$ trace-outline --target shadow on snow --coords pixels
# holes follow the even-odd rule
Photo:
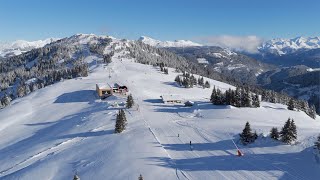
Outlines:
[[[308,148],[300,152],[283,154],[272,153],[268,154],[246,154],[241,157],[234,155],[222,155],[201,157],[181,159],[174,159],[158,157],[153,157],[149,158],[153,163],[159,166],[170,168],[177,169],[184,171],[226,171],[227,174],[230,171],[234,172],[237,171],[257,171],[266,172],[270,177],[282,179],[313,179],[312,177],[320,177],[319,164],[314,163],[316,162],[313,159],[312,148]],[[275,176],[271,171],[280,171],[284,174],[280,178]],[[175,149],[183,150],[185,148],[179,147],[172,147],[172,145],[168,146]],[[220,148],[211,146],[212,149],[220,149]],[[186,150],[190,150],[188,145]]]
[[[93,90],[78,90],[80,91],[68,92],[70,93],[65,93],[61,95],[56,99],[54,103],[73,103],[86,102],[90,104],[94,102],[96,99],[95,95],[95,91]]]

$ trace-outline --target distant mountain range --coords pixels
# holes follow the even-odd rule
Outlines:
[[[59,39],[57,38],[48,38],[43,40],[31,41],[19,40],[9,43],[0,43],[0,57],[8,57],[16,55],[19,55],[23,53],[31,50],[36,48],[40,48],[48,44],[57,40]]]
[[[304,50],[319,49],[320,47],[320,37],[296,37],[298,38],[288,39],[273,39],[265,42],[259,47],[258,48],[259,52],[263,54],[271,54],[279,56],[295,53],[298,51]]]
[[[139,41],[149,45],[152,46],[160,48],[163,47],[183,47],[200,46],[204,46],[202,45],[188,40],[184,40],[166,41],[162,41],[158,40],[148,37],[145,36],[141,36],[138,40]]]

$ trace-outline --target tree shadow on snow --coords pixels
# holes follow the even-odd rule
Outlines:
[[[160,103],[164,103],[162,101],[162,99],[147,99],[143,100],[144,102],[156,104]]]
[[[100,136],[112,134],[114,133],[114,130],[105,130],[103,131],[87,132],[80,133],[70,134],[59,136],[55,138],[60,139],[67,139],[71,138],[84,137],[91,137]]]
[[[231,106],[225,105],[214,105],[208,102],[204,102],[196,101],[193,106],[189,107],[184,106],[184,104],[158,104],[153,106],[156,107],[155,111],[157,112],[176,113],[192,113],[196,110],[209,110],[213,109],[220,110],[224,110],[231,109]]]
[[[57,122],[41,122],[43,123],[38,123],[26,124],[24,125],[31,126],[35,126],[48,125],[49,125]]]
[[[320,176],[319,165],[314,162],[312,152],[310,152],[312,148],[308,148],[300,152],[295,153],[277,154],[279,153],[262,154],[246,154],[241,157],[234,155],[215,155],[203,157],[190,158],[184,159],[174,159],[158,157],[154,157],[148,158],[150,160],[156,165],[168,168],[178,169],[184,171],[225,171],[226,174],[238,171],[255,171],[266,172],[269,178],[288,179],[313,179]],[[270,171],[280,171],[284,174],[280,177],[279,177],[271,172]]]
[[[163,84],[167,85],[178,88],[185,88],[179,85],[175,82],[163,82]]]
[[[88,102],[89,104],[93,103],[96,99],[95,93],[97,93],[93,90],[78,90],[80,91],[68,92],[70,93],[65,93],[61,95],[56,99],[54,103],[71,103],[84,102]]]
[[[96,106],[85,109],[79,113],[74,113],[76,114],[66,116],[55,122],[50,123],[46,123],[28,124],[26,126],[44,125],[46,124],[49,126],[45,126],[35,132],[30,136],[26,138],[0,149],[0,155],[1,153],[0,161],[4,161],[9,162],[16,163],[16,159],[11,159],[10,155],[19,155],[19,159],[23,158],[23,157],[27,158],[34,153],[34,149],[38,149],[35,151],[40,151],[44,148],[43,144],[47,142],[50,147],[57,142],[61,142],[61,139],[66,138],[80,137],[91,136],[91,137],[96,136],[109,134],[112,133],[108,130],[106,131],[83,133],[75,134],[71,135],[67,135],[61,136],[63,134],[86,122],[83,118],[89,116],[94,113],[105,110],[105,106],[100,106]],[[11,163],[7,163],[9,167]]]
[[[286,108],[276,107],[274,107],[266,105],[262,105],[261,107],[270,109],[281,110],[288,110]]]
[[[219,150],[224,151],[229,154],[230,153],[226,150],[230,150],[235,149],[235,146],[234,148],[231,140],[222,140],[224,141],[220,141],[212,143],[192,143],[193,150],[200,151],[210,151]],[[173,151],[190,151],[190,147],[189,142],[184,143],[186,144],[162,144],[165,149]],[[229,145],[227,149],[226,147],[226,144]]]

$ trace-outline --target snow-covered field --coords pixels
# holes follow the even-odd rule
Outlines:
[[[320,124],[320,117],[315,120],[310,118],[303,112],[288,111],[284,105],[261,102],[262,108],[237,108],[229,106],[215,106],[209,103],[209,99],[212,89],[193,88],[187,89],[178,87],[173,80],[177,74],[170,69],[169,75],[165,75],[156,67],[134,63],[132,59],[118,59],[117,53],[109,66],[100,65],[93,67],[88,77],[63,81],[42,89],[38,90],[23,98],[13,101],[12,105],[0,111],[0,179],[22,179],[26,180],[45,179],[63,180],[72,179],[76,171],[82,180],[105,179],[137,179],[140,173],[146,179],[193,179],[197,180],[214,179],[317,179],[320,175],[320,165],[315,162],[312,152],[312,146],[319,132]],[[286,145],[272,140],[268,137],[260,136],[256,143],[246,146],[238,145],[245,155],[241,157],[236,157],[236,149],[232,141],[238,142],[237,134],[241,132],[247,120],[253,129],[260,133],[267,134],[272,127],[281,128],[289,117],[294,119],[298,128],[298,142],[294,145]],[[100,100],[95,94],[95,84],[104,82],[124,84],[128,87],[135,100],[135,106],[131,109],[125,111],[128,121],[127,130],[120,134],[114,134],[115,116],[119,108],[123,108],[124,97],[111,97],[105,100]],[[163,104],[159,96],[167,94],[178,94],[185,100],[191,100],[195,102],[195,107],[185,107],[181,104]],[[234,88],[227,84],[216,81],[210,80],[210,84],[222,89]],[[189,144],[192,140],[192,151]]]

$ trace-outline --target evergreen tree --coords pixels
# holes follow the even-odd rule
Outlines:
[[[204,78],[203,77],[199,77],[198,80],[198,85],[204,87]]]
[[[320,154],[320,133],[317,138],[317,141],[314,143],[315,149],[319,151]]]
[[[259,95],[258,94],[254,94],[256,95],[253,95],[252,102],[253,107],[260,107]]]
[[[164,68],[163,70],[165,74],[170,74],[168,72],[168,68]]]
[[[130,95],[132,94],[128,95],[126,103],[126,107],[129,108],[130,108],[134,105],[134,101],[132,95]]]
[[[237,86],[234,97],[235,103],[234,101],[234,106],[239,107],[241,107],[241,93],[239,88]]]
[[[313,105],[310,105],[309,109],[308,107],[308,113],[307,113],[311,118],[315,119],[316,117],[316,110],[315,105],[311,104]]]
[[[179,85],[181,82],[181,80],[179,75],[177,75],[175,79],[175,83],[176,81]]]
[[[73,178],[73,180],[80,180],[80,178],[76,173]]]
[[[281,141],[285,143],[289,144],[296,140],[297,139],[297,135],[296,126],[293,120],[291,121],[289,117],[285,124],[280,133]]]
[[[271,91],[270,94],[271,94],[270,97],[270,102],[272,103],[276,103],[276,95],[274,91]]]
[[[236,106],[235,103],[235,91],[230,89],[229,87],[230,97],[230,105],[235,106]]]
[[[251,94],[248,89],[243,89],[243,95],[242,106],[245,107],[252,107],[252,99]]]
[[[204,88],[210,88],[210,84],[207,80],[204,85]]]
[[[194,76],[193,73],[190,77],[191,84],[193,85],[197,85],[197,80]]]
[[[291,98],[287,105],[288,105],[288,110],[294,110],[295,106],[295,103],[293,99]]]
[[[189,78],[185,77],[183,80],[183,85],[185,88],[189,88],[193,87],[192,83],[191,83]]]
[[[8,106],[10,103],[12,99],[11,97],[6,94],[5,94],[3,98],[1,100],[2,105],[4,106]]]
[[[138,178],[138,180],[143,180],[143,178],[141,174],[140,175]]]
[[[307,101],[305,101],[301,100],[299,103],[299,109],[302,111],[306,112],[308,115],[309,110],[309,106]]]
[[[215,85],[212,91],[211,97],[210,98],[210,102],[214,104],[215,104],[216,100],[217,94],[215,87]]]
[[[124,110],[123,109],[119,110],[119,111],[116,117],[115,132],[116,133],[120,133],[124,130],[126,129],[127,122]]]
[[[253,134],[249,123],[250,122],[247,122],[244,129],[243,130],[243,131],[240,135],[240,139],[242,143],[242,144],[246,145],[251,143],[255,141],[253,140],[255,140],[257,136],[255,136],[254,132]]]
[[[216,100],[215,105],[223,105],[224,103],[224,98],[222,93],[220,89],[217,89]]]
[[[229,88],[225,93],[225,99],[226,105],[231,105],[231,89]]]
[[[280,135],[279,134],[278,129],[275,127],[273,127],[270,132],[270,136],[272,139],[279,140]]]

